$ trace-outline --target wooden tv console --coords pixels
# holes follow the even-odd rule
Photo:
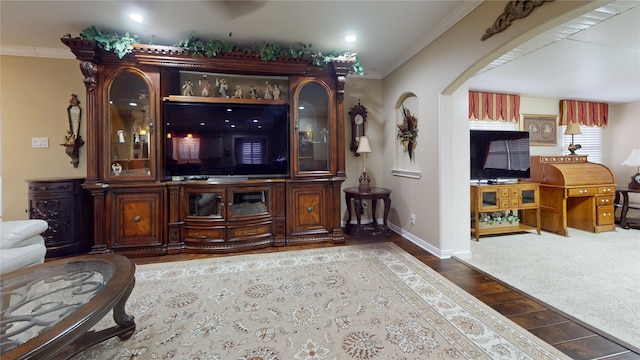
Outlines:
[[[275,60],[263,61],[258,53],[225,52],[209,57],[178,47],[134,44],[132,51],[121,58],[99,46],[95,41],[67,37],[60,39],[79,60],[87,97],[81,104],[86,123],[87,177],[81,186],[91,194],[93,210],[93,235],[91,253],[116,253],[134,256],[158,255],[185,252],[227,252],[294,243],[344,243],[340,213],[341,185],[346,178],[345,163],[344,94],[347,75],[354,68],[355,58],[336,57],[319,67],[311,57],[279,57]],[[200,143],[195,133],[174,134],[167,129],[164,104],[168,101],[225,107],[234,114],[249,114],[227,125],[228,117],[220,115],[200,116],[197,120],[202,127],[209,121],[234,134]],[[175,163],[200,164],[194,175],[213,175],[214,179],[198,176],[176,179],[166,170]],[[272,125],[282,117],[262,122],[268,105],[286,106],[288,114],[283,128]],[[286,144],[274,144],[266,134],[283,129],[289,134]],[[239,169],[275,166],[286,167],[287,171],[242,173]]]
[[[513,223],[505,222],[491,225],[480,223],[481,213],[504,212],[511,212],[518,210],[518,216],[521,217],[531,214],[527,217],[531,219],[540,219],[539,196],[539,188],[537,183],[516,183],[514,184],[500,184],[496,185],[484,184],[471,184],[470,200],[472,216],[471,233],[475,235],[476,242],[481,235],[485,235],[509,233],[536,230],[538,235],[540,235],[541,226],[538,220],[531,226],[522,222]]]

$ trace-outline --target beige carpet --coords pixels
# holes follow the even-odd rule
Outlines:
[[[136,317],[137,329],[130,340],[111,339],[77,355],[75,359],[236,359],[240,360],[317,359],[567,359],[564,355],[480,302],[393,244],[377,244],[326,248],[257,255],[241,255],[209,259],[138,266],[136,274],[137,284],[127,304],[127,312]]]
[[[481,237],[479,242],[471,241],[471,257],[461,257],[463,261],[572,316],[636,347],[640,347],[640,230],[618,228],[616,232],[592,233],[570,228],[568,238],[543,231],[541,236],[531,233],[503,236]]]

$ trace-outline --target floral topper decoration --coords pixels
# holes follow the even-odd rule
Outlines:
[[[397,125],[398,132],[397,133],[397,139],[400,140],[404,147],[404,151],[409,155],[410,160],[413,160],[413,152],[417,146],[418,124],[418,120],[406,107],[402,106],[402,111],[403,121]]]

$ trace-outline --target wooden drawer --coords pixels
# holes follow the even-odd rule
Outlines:
[[[255,225],[246,226],[229,227],[228,232],[229,241],[245,240],[249,238],[265,236],[271,236],[271,223]]]
[[[500,196],[501,198],[505,198],[509,197],[510,193],[510,189],[508,188],[501,188],[500,191]]]
[[[500,204],[499,208],[502,209],[510,209],[511,207],[511,203],[510,199],[506,198],[500,200]]]
[[[613,205],[614,203],[614,196],[612,195],[610,196],[600,196],[596,197],[596,205],[598,206]]]
[[[510,201],[510,208],[516,208],[520,206],[520,200],[517,198],[511,198]]]
[[[568,196],[572,197],[573,196],[577,197],[580,196],[592,196],[596,194],[597,192],[597,188],[593,187],[589,187],[587,188],[574,188],[568,189]]]
[[[224,242],[224,227],[209,227],[193,228],[187,227],[185,231],[184,242],[197,242],[201,243],[206,242]]]
[[[614,214],[614,206],[612,205],[607,205],[603,206],[599,206],[597,209],[597,225],[609,225],[614,224],[615,217]]]
[[[598,187],[598,194],[615,194],[615,187],[611,186],[600,186],[602,187]]]

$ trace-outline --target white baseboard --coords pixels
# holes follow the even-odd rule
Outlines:
[[[442,251],[432,245],[421,239],[417,237],[411,233],[399,227],[394,224],[389,223],[389,228],[404,238],[410,241],[416,245],[437,257],[441,259],[446,259],[452,257],[453,253],[449,251]]]
[[[391,223],[388,223],[389,229],[394,232],[435,256],[441,259],[447,259],[453,256],[463,256],[472,253],[468,252],[460,253],[456,253],[451,250],[447,250],[443,251],[435,247],[422,239],[407,231]],[[377,219],[377,224],[382,224],[384,219]],[[342,221],[342,227],[346,226],[346,221]],[[351,224],[356,224],[355,220],[352,219]],[[365,225],[366,224],[363,220],[362,224]]]

